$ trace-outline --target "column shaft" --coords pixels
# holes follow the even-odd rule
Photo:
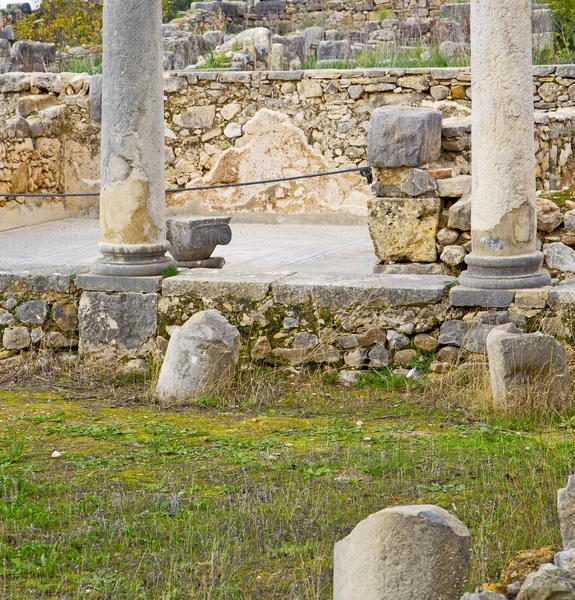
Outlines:
[[[512,289],[545,285],[549,280],[548,275],[540,269],[543,257],[536,249],[536,206],[532,64],[531,0],[471,0],[472,53],[472,166],[473,182],[472,205],[472,254],[466,258],[470,269],[460,277],[464,286],[480,288]]]
[[[161,0],[106,0],[104,7],[104,29],[102,145],[100,214],[101,242],[99,247],[103,257],[92,267],[92,272],[101,275],[140,276],[161,274],[172,261],[165,255],[169,247],[166,238],[165,205],[164,125],[161,14]]]

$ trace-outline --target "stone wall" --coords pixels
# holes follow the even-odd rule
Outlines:
[[[404,19],[413,17],[420,18],[429,18],[438,17],[442,6],[451,4],[450,0],[285,0],[264,0],[255,3],[238,1],[228,2],[197,2],[192,5],[191,22],[194,26],[194,30],[201,32],[211,29],[220,29],[224,23],[228,30],[235,32],[254,27],[268,27],[277,33],[284,33],[307,27],[318,26],[346,31],[356,31],[363,28],[366,22],[376,23],[390,17]],[[191,20],[188,16],[174,22],[185,24]]]
[[[241,331],[243,360],[277,366],[286,365],[338,369],[345,381],[353,381],[358,370],[394,366],[404,375],[414,366],[441,374],[473,355],[485,355],[485,338],[495,325],[511,322],[528,331],[543,331],[573,344],[573,308],[575,293],[573,282],[565,282],[556,287],[516,292],[514,301],[508,309],[465,309],[451,306],[448,298],[450,283],[447,277],[376,277],[366,282],[351,282],[345,285],[319,280],[305,284],[289,278],[277,282],[249,281],[227,277],[221,280],[181,277],[165,279],[154,293],[123,292],[111,293],[79,291],[73,274],[52,275],[47,271],[25,275],[0,273],[0,360],[21,351],[70,350],[80,346],[85,352],[116,351],[130,357],[151,355],[162,356],[173,331],[199,310],[217,308]],[[105,327],[110,321],[119,324],[113,330]]]
[[[174,188],[275,178],[366,165],[367,130],[371,114],[376,107],[397,105],[434,106],[444,113],[444,141],[442,158],[434,168],[450,168],[453,175],[468,175],[470,160],[469,117],[471,109],[469,69],[362,69],[346,71],[230,72],[203,71],[165,74],[165,105],[167,188]],[[0,74],[0,138],[1,146],[0,193],[94,192],[98,190],[99,150],[99,125],[90,118],[90,78],[83,74]],[[169,194],[168,204],[181,210],[208,210],[278,213],[365,215],[370,192],[361,176],[350,176],[312,180],[304,184],[245,187],[239,192]],[[575,66],[535,67],[534,80],[537,116],[537,184],[539,189],[557,189],[574,184],[573,158]],[[79,214],[97,207],[97,198],[0,199],[1,230]]]

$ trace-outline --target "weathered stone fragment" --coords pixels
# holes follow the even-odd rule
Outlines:
[[[466,248],[456,245],[449,245],[444,248],[441,254],[441,260],[445,263],[451,266],[457,266],[463,263],[467,254]]]
[[[21,304],[15,308],[16,315],[21,322],[26,323],[43,324],[47,318],[48,312],[48,303],[44,300],[33,300]]]
[[[575,598],[575,580],[571,577],[570,573],[552,564],[545,564],[536,572],[528,575],[517,597],[517,600],[557,600]]]
[[[272,351],[272,347],[269,341],[266,337],[260,337],[253,346],[250,353],[252,359],[257,360],[262,360],[266,358],[270,355]]]
[[[61,331],[66,332],[76,331],[78,324],[78,311],[76,305],[72,303],[68,303],[58,302],[53,305],[52,312],[52,318]]]
[[[387,348],[383,345],[377,345],[369,351],[368,357],[369,357],[370,366],[377,369],[386,366],[390,365],[392,362],[392,357],[390,353]]]
[[[437,254],[435,241],[439,226],[440,210],[440,201],[436,198],[378,198],[370,201],[368,205],[369,211],[368,223],[376,254],[381,261],[436,262]]]
[[[467,175],[460,175],[455,177],[444,179],[437,179],[437,186],[438,194],[440,197],[455,198],[468,197],[471,195],[472,183],[472,177]]]
[[[457,518],[440,507],[428,505],[389,508],[372,515],[362,522],[345,538],[335,545],[334,558],[334,600],[414,600],[454,600],[463,585],[470,562],[470,542],[467,527]]]
[[[461,199],[454,204],[449,210],[449,214],[448,227],[452,229],[456,229],[464,231],[471,231],[471,214],[472,206],[471,199]]]
[[[30,346],[31,340],[28,329],[24,327],[5,328],[3,335],[3,346],[8,350],[22,350],[27,348]]]
[[[163,403],[175,402],[180,403],[221,389],[230,383],[239,357],[240,343],[240,334],[236,327],[232,326],[217,310],[210,310],[196,314],[172,334],[156,388],[156,396]]]
[[[495,407],[505,410],[520,409],[522,404],[532,403],[531,409],[543,410],[555,407],[567,406],[571,399],[571,387],[565,350],[561,344],[552,337],[541,333],[524,334],[512,324],[497,326],[487,337],[487,350],[489,361],[491,384]]]
[[[405,166],[416,167],[434,161],[439,157],[441,146],[442,124],[442,116],[440,112],[431,109],[389,108],[378,108],[372,114],[368,138],[368,159],[373,167],[398,167]]]
[[[537,199],[537,227],[542,231],[549,233],[558,228],[563,223],[563,216],[558,206],[550,200],[542,198]]]
[[[543,252],[545,259],[546,266],[551,269],[563,272],[568,272],[575,273],[575,250],[561,242],[556,242],[543,245]]]
[[[571,475],[565,488],[559,490],[557,499],[559,521],[563,545],[564,550],[571,550],[575,549],[575,475]]]

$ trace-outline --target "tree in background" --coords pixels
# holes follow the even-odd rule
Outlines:
[[[191,0],[162,0],[164,22],[167,22],[178,17],[180,11],[184,11],[189,9],[191,4]]]
[[[575,49],[575,0],[548,0],[548,5],[552,12],[555,21],[556,33],[557,55],[563,62],[567,60],[572,60]]]
[[[98,0],[41,0],[39,8],[28,17],[19,21],[16,25],[16,31],[18,38],[44,42],[55,43],[58,47],[86,45],[100,45],[102,41],[102,3]]]

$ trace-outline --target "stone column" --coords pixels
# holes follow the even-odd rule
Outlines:
[[[536,251],[536,203],[531,18],[532,0],[471,0],[472,59],[472,160],[473,182],[472,205],[472,253],[465,259],[470,269],[460,277],[462,286],[485,289],[501,289],[534,288],[550,283],[549,275],[541,269],[543,254]]]
[[[173,262],[166,255],[169,245],[166,240],[165,203],[164,125],[161,14],[161,0],[106,0],[104,7],[103,106],[102,125],[102,160],[100,210],[101,241],[99,248],[103,256],[91,269],[94,274],[112,276],[148,276],[159,275]]]

